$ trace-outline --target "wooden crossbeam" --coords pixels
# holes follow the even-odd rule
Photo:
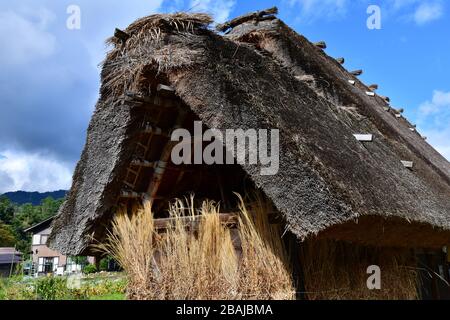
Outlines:
[[[341,65],[345,63],[345,58],[341,57],[337,58],[336,57],[336,61],[340,64],[341,64]]]
[[[179,221],[185,226],[193,229],[197,229],[202,217],[200,214],[195,216],[184,216],[176,218],[162,218],[154,219],[154,223],[155,229],[160,230],[167,229],[175,226],[175,222]],[[235,226],[238,222],[239,213],[235,212],[229,213],[219,213],[219,219],[222,224],[229,226]],[[280,218],[278,213],[272,212],[268,212],[268,219],[270,224],[278,224],[282,222],[282,219]]]
[[[145,194],[132,191],[124,190],[122,190],[120,194],[121,199],[122,198],[131,199],[135,199],[142,198]]]
[[[158,165],[158,161],[153,161],[153,162],[145,160],[135,159],[131,161],[131,165],[136,166],[151,168],[156,168]]]
[[[372,84],[368,86],[369,90],[374,91],[378,89],[379,88],[378,84]]]
[[[154,222],[155,229],[161,230],[162,229],[167,229],[174,226],[177,221],[181,221],[181,223],[187,227],[196,229],[201,221],[201,216],[186,216],[175,218],[163,218],[155,219]],[[229,225],[234,225],[238,222],[238,218],[237,214],[233,213],[219,213],[219,218],[221,223]]]

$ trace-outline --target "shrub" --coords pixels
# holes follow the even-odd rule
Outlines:
[[[89,264],[85,266],[84,267],[82,271],[85,274],[89,274],[96,273],[97,271],[97,270],[96,266],[92,264]]]
[[[99,265],[99,269],[102,271],[108,271],[110,262],[112,259],[112,258],[108,256],[103,258],[100,261]]]
[[[67,298],[70,290],[67,287],[67,282],[66,278],[49,276],[47,277],[43,277],[37,280],[35,284],[35,288],[37,296],[37,299],[42,300],[55,300]]]

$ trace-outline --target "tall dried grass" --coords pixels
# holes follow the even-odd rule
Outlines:
[[[337,299],[342,300],[378,300],[418,299],[418,281],[415,257],[409,249],[384,248],[377,248],[365,247],[338,241],[310,239],[301,244],[300,251],[300,262],[304,275],[303,279],[307,298],[313,300]],[[381,273],[381,290],[368,290],[366,282],[369,276],[366,272],[369,265],[376,265],[380,267]]]
[[[122,267],[126,271],[129,281],[127,294],[131,298],[145,296],[149,294],[150,290],[149,283],[153,282],[154,272],[154,259],[157,235],[155,231],[153,218],[151,214],[151,202],[145,201],[142,206],[136,206],[132,209],[136,214],[128,215],[125,208],[120,208],[112,222],[112,228],[107,234],[107,241],[95,246],[98,251],[110,254]]]
[[[219,216],[219,206],[213,202],[205,201],[199,209],[195,209],[193,198],[184,201],[178,200],[170,205],[169,211],[174,223],[165,233],[158,234],[155,229],[150,205],[146,203],[143,207],[135,208],[130,216],[121,210],[115,218],[105,243],[97,245],[97,249],[114,256],[127,273],[129,278],[128,297],[132,299],[292,299],[295,295],[290,272],[287,266],[287,256],[282,242],[279,226],[270,225],[268,219],[268,205],[259,199],[246,208],[241,197],[238,224],[238,239],[232,239],[230,228],[221,222]],[[181,217],[192,216],[191,228],[187,227]]]

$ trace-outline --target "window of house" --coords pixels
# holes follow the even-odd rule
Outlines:
[[[58,267],[59,261],[59,257],[39,257],[38,260],[38,272],[48,273],[52,273],[56,271]]]
[[[32,243],[34,245],[40,245],[41,243],[41,235],[37,234],[35,234],[34,236],[33,234]]]
[[[47,241],[48,237],[48,235],[41,235],[40,242],[41,245],[45,245]]]

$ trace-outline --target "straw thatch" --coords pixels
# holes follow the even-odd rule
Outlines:
[[[77,254],[88,251],[92,236],[100,240],[111,218],[121,190],[126,168],[132,159],[137,128],[145,115],[131,104],[123,101],[122,97],[128,90],[149,96],[155,95],[155,82],[170,84],[184,107],[188,108],[209,127],[222,129],[275,128],[280,129],[280,170],[275,176],[261,176],[259,166],[243,165],[244,172],[285,217],[288,228],[302,240],[313,233],[325,237],[378,245],[436,247],[450,242],[450,164],[416,133],[411,131],[407,122],[384,110],[386,103],[382,98],[366,96],[367,88],[321,50],[276,19],[248,22],[237,26],[224,37],[206,28],[211,19],[204,15],[156,15],[138,20],[124,31],[129,37],[111,40],[114,46],[103,65],[101,95],[89,127],[86,145],[75,172],[72,188],[55,222],[50,245],[64,253]],[[375,137],[372,142],[362,143],[353,138],[355,133],[370,133]],[[404,167],[401,160],[414,161],[413,170]],[[349,78],[356,81],[354,87],[348,83]],[[144,179],[148,182],[152,177],[151,173]],[[377,228],[371,229],[373,220]]]

